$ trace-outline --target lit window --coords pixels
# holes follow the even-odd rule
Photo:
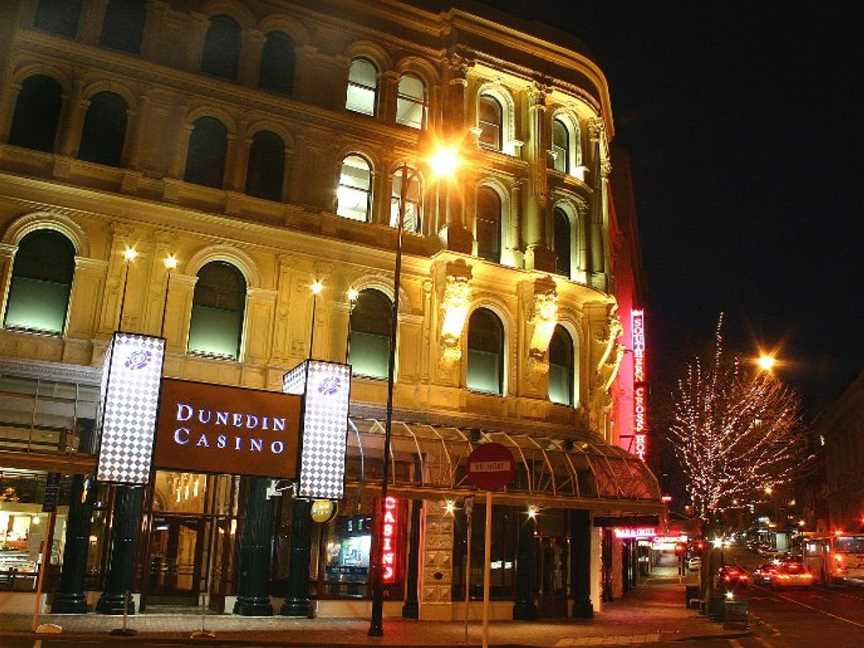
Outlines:
[[[71,242],[64,236],[52,230],[38,230],[26,235],[21,241],[15,256],[5,318],[5,327],[59,335],[63,333],[68,306],[75,263],[75,251]]]
[[[478,105],[478,122],[480,130],[479,140],[480,146],[486,149],[500,151],[502,147],[503,119],[503,109],[499,101],[490,95],[480,95]]]
[[[554,159],[554,170],[564,173],[569,173],[570,157],[570,136],[568,128],[561,119],[553,119],[552,132],[552,148]]]
[[[477,256],[499,264],[501,256],[501,215],[502,207],[500,198],[494,190],[488,187],[482,187],[478,190],[477,201],[476,232],[477,248]]]
[[[417,129],[421,129],[425,126],[426,110],[426,90],[423,81],[414,75],[403,75],[400,79],[398,89],[396,122]]]
[[[239,65],[241,29],[238,23],[231,17],[224,15],[216,15],[211,18],[205,41],[202,57],[201,68],[203,72],[224,78],[233,80],[237,78]]]
[[[408,182],[405,188],[405,208],[403,226],[403,230],[417,233],[421,231],[422,188],[419,176],[413,169],[408,169]],[[400,168],[393,176],[391,200],[391,212],[390,225],[394,228],[398,227],[400,204],[402,192],[403,174],[404,169]]]
[[[359,58],[353,60],[350,67],[346,101],[346,109],[350,111],[375,116],[377,101],[378,71],[373,63],[366,59]]]
[[[367,289],[360,292],[350,317],[349,360],[354,374],[377,378],[387,378],[388,372],[392,315],[392,303],[388,297],[379,291],[371,289]]]
[[[356,155],[345,157],[342,164],[337,195],[337,215],[354,220],[366,222],[370,219],[371,211],[372,179],[371,166],[364,158]]]
[[[85,118],[78,154],[78,159],[113,166],[119,166],[121,162],[127,123],[127,105],[124,99],[115,93],[101,92],[92,97]]]
[[[16,102],[8,144],[52,153],[54,148],[62,99],[62,88],[58,82],[51,78],[43,75],[34,75],[24,80]]]
[[[555,328],[549,347],[549,397],[552,402],[570,406],[574,405],[574,346],[570,334],[560,325]]]
[[[499,395],[503,393],[504,361],[504,344],[503,327],[498,317],[488,309],[480,308],[473,312],[469,320],[468,345],[467,385],[469,389],[481,392]]]
[[[571,224],[568,215],[561,209],[556,207],[554,210],[554,238],[556,257],[556,272],[569,278],[571,275]]]
[[[222,261],[215,261],[204,265],[198,273],[198,280],[195,287],[188,345],[189,352],[218,358],[231,359],[239,359],[246,295],[246,283],[244,277],[234,266]]]

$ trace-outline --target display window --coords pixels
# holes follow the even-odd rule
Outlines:
[[[525,509],[493,505],[491,558],[490,569],[491,583],[490,598],[494,600],[512,600],[515,594],[516,557],[518,537],[518,524],[527,522]],[[470,595],[472,600],[481,600],[483,596],[484,540],[485,516],[485,507],[475,503],[471,517],[472,524]],[[465,582],[467,547],[467,535],[466,510],[462,508],[454,511],[454,542],[452,599],[465,601]]]

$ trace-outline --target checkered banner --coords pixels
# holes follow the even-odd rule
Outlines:
[[[98,423],[100,442],[97,463],[97,481],[139,485],[147,484],[149,480],[164,355],[164,338],[116,332],[107,350],[103,370]]]
[[[298,498],[341,500],[344,494],[344,486],[351,372],[351,365],[313,360],[307,360],[290,370],[283,378],[283,392],[304,396],[300,445]]]

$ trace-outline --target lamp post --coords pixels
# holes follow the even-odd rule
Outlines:
[[[166,275],[165,292],[161,322],[160,327],[160,337],[165,337],[164,330],[167,312],[168,296],[170,285],[171,272],[177,267],[177,258],[172,254],[166,257],[163,261],[163,263],[167,271]]]
[[[348,315],[348,323],[345,348],[345,364],[349,363],[350,357],[351,325],[351,316],[359,298],[359,291],[352,287],[347,290],[347,296],[349,304]]]
[[[124,267],[119,314],[117,330],[122,330],[123,326],[123,317],[125,305],[129,265],[138,255],[137,251],[132,247],[127,246],[123,252],[124,262]]]
[[[409,167],[406,159],[400,167],[401,182],[397,224],[397,234],[393,286],[393,301],[391,307],[391,317],[385,428],[383,452],[383,470],[380,503],[387,499],[390,467],[390,449],[391,445],[394,381],[401,271],[406,200],[411,182],[419,177],[419,172]],[[376,537],[371,573],[372,585],[372,611],[368,636],[383,637],[383,586],[381,569],[383,556],[383,543]],[[461,162],[457,149],[450,147],[439,147],[426,161],[434,177],[439,178],[451,178]],[[380,511],[376,511],[376,530],[380,523]]]
[[[308,359],[311,360],[313,356],[313,349],[315,333],[316,316],[317,306],[317,299],[323,288],[323,283],[317,279],[309,286],[313,296],[313,302],[311,322],[310,339],[308,355]]]

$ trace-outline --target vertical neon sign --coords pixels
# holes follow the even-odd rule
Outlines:
[[[398,525],[398,502],[395,497],[389,496],[384,499],[384,513],[381,537],[383,545],[382,550],[382,583],[390,584],[396,581],[396,553],[397,543],[396,536]]]
[[[634,363],[633,380],[634,408],[634,435],[635,445],[634,452],[644,462],[647,452],[647,390],[645,376],[645,345],[644,310],[631,310],[631,328]]]

